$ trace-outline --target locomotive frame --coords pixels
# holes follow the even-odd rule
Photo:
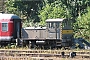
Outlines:
[[[23,44],[28,45],[30,48],[30,46],[33,47],[37,46],[50,47],[52,48],[57,47],[61,48],[62,47],[68,47],[72,46],[73,42],[73,33],[72,20],[70,19],[47,19],[46,21],[46,25],[48,26],[44,27],[27,27],[22,30],[22,36]]]

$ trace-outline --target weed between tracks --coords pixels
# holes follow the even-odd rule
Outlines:
[[[24,47],[18,47],[15,45],[9,45],[7,46],[0,46],[0,49],[14,49],[25,50],[29,50],[30,48],[28,46]],[[53,50],[58,51],[65,50],[63,48],[61,49],[54,49],[48,48],[50,49],[46,49],[42,48],[44,49],[40,48],[36,48],[36,47],[30,50],[45,50],[52,51]],[[73,49],[71,50],[67,49],[64,51],[81,51],[85,52],[86,51],[86,52],[90,50],[86,50],[85,50],[77,48],[78,49]]]
[[[12,55],[9,51],[15,50],[18,51],[28,51],[26,52],[20,52],[23,53],[44,53],[51,54],[49,53],[55,54],[59,54],[64,51],[65,52],[73,52],[74,51],[81,52],[79,51],[84,52],[89,52],[89,50],[82,50],[78,49],[70,50],[56,49],[51,50],[51,49],[46,50],[42,49],[30,49],[26,46],[27,47],[17,47],[13,45],[12,46],[0,47],[0,51],[4,50],[8,50],[6,52],[5,51],[3,55],[0,55],[0,60],[89,60],[89,58],[67,58],[53,57],[43,57],[37,56],[39,57],[33,57],[24,55],[18,56],[18,54],[17,56],[18,52],[16,52],[13,54]],[[31,50],[31,52],[27,52],[30,51]],[[13,53],[13,52],[12,51],[12,53]]]

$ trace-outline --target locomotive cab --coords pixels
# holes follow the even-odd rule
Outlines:
[[[50,39],[57,41],[56,42],[56,46],[60,46],[67,47],[72,46],[73,34],[73,26],[72,28],[73,24],[72,26],[73,23],[71,19],[48,19],[46,20],[47,26],[47,38]]]
[[[73,23],[72,19],[64,19],[62,23],[62,46],[67,47],[72,46],[73,40]]]
[[[47,29],[48,33],[47,34],[47,38],[52,39],[59,39],[60,41],[61,37],[61,24],[63,20],[64,19],[47,19],[46,21],[47,25]]]

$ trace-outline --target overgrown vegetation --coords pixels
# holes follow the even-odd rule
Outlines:
[[[86,39],[90,40],[90,16],[89,18],[90,14],[90,7],[87,7],[87,13],[84,14],[79,16],[78,17],[76,21],[77,21],[75,24],[75,28],[74,28],[76,33],[75,36],[76,37],[82,37]]]

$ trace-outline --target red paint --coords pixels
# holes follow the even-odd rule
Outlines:
[[[13,28],[14,30],[13,21],[10,19],[3,19],[1,20],[0,18],[0,36],[12,36],[13,34]],[[2,22],[4,22],[8,23],[8,31],[2,31]]]
[[[20,19],[17,15],[11,14],[0,14],[0,37],[3,37],[7,38],[12,36],[13,38],[14,26],[13,19],[16,20]],[[7,23],[8,25],[8,31],[2,31],[2,23]],[[5,40],[6,39],[2,38],[1,40]],[[10,37],[9,41],[11,39]],[[17,22],[18,22],[18,21],[17,20]]]
[[[0,37],[1,35],[1,21],[0,23]]]
[[[13,19],[0,19],[0,22],[13,22]]]

